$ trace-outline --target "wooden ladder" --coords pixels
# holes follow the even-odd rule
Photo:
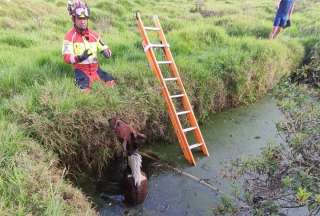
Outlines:
[[[191,150],[199,147],[204,155],[209,156],[209,153],[196,119],[191,105],[187,95],[171,52],[170,47],[166,39],[158,18],[157,16],[152,17],[155,27],[145,27],[142,21],[139,12],[136,16],[139,31],[143,40],[142,43],[146,56],[149,62],[149,64],[160,83],[163,97],[164,97],[169,114],[172,123],[184,156],[189,163],[193,165],[196,165],[195,159]],[[155,31],[159,38],[160,43],[156,44],[151,43],[146,31]],[[165,61],[157,61],[154,49],[159,48],[163,50]],[[168,86],[168,82],[174,83],[178,86],[179,94],[170,94]],[[196,142],[195,144],[189,145],[186,133],[193,132]],[[160,65],[169,66],[170,77],[164,77]],[[180,118],[186,114],[186,120],[188,123],[189,127],[183,128]],[[180,103],[183,110],[178,112],[174,103]]]

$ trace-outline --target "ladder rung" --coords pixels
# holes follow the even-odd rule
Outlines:
[[[176,77],[172,77],[174,78],[164,78],[164,81],[174,81],[179,79]]]
[[[177,98],[185,96],[185,94],[180,94],[178,95],[173,95],[169,97],[171,98]]]
[[[145,30],[155,31],[159,31],[162,29],[155,27],[144,27]]]
[[[190,150],[198,147],[202,146],[202,143],[196,143],[198,144],[193,144],[189,146],[189,148]]]
[[[183,129],[183,132],[186,132],[191,131],[196,129],[198,127],[191,127],[189,128]]]
[[[158,64],[171,64],[173,62],[171,61],[157,61]]]
[[[190,113],[189,109],[188,111],[184,111],[180,112],[177,113],[178,116],[181,115],[185,114]]]
[[[191,150],[195,148],[200,148],[200,149],[204,155],[209,156],[208,150],[202,136],[201,132],[191,108],[184,107],[184,109],[180,108],[177,112],[174,102],[185,103],[184,105],[189,106],[189,100],[187,94],[184,89],[181,78],[175,65],[175,62],[171,53],[170,46],[164,36],[164,33],[157,16],[154,16],[154,24],[147,27],[145,27],[138,12],[137,12],[136,16],[138,23],[138,28],[142,38],[142,45],[152,70],[160,81],[163,92],[163,96],[167,105],[171,120],[180,144],[180,146],[187,161],[191,164],[196,165],[195,159],[192,151]],[[148,33],[159,33],[159,42],[153,41],[153,43],[149,40]],[[169,67],[171,74],[164,77],[161,71],[162,67]],[[179,89],[174,89],[170,94],[167,84],[178,84]],[[188,144],[188,137],[193,131],[196,142]],[[183,127],[180,120],[181,117],[189,117],[187,118],[189,125]],[[165,58],[157,59],[155,53],[157,51],[164,52]],[[171,83],[165,81],[177,81]],[[177,98],[177,101],[173,101],[173,98]],[[189,135],[185,132],[191,133]]]
[[[151,44],[151,43],[147,45],[144,47],[144,50],[145,52],[149,50],[147,49],[154,48],[166,48],[170,47],[169,44]]]

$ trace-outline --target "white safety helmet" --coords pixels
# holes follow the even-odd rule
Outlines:
[[[68,0],[67,6],[67,10],[68,10],[70,16],[80,18],[89,18],[90,16],[90,12],[89,8],[86,3],[81,2],[81,0]]]

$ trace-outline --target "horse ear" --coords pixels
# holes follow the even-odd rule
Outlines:
[[[147,138],[147,136],[143,134],[138,132],[136,136],[136,142],[138,143],[145,142]]]
[[[109,126],[113,129],[117,128],[116,127],[117,120],[114,116],[113,118],[111,118],[108,120]]]
[[[143,134],[138,132],[137,134],[137,138],[144,139],[148,138],[146,136],[146,135]]]
[[[114,128],[115,129],[120,126],[120,122],[121,124],[120,120],[116,120],[116,122]]]
[[[137,132],[133,129],[131,127],[131,133],[130,131],[132,139],[135,140],[137,137]]]
[[[120,121],[121,121],[126,124],[129,125],[127,122],[120,118],[120,119],[117,120]]]
[[[109,119],[108,120],[109,125],[111,128],[112,120],[114,119],[111,118]]]
[[[141,133],[137,132],[135,136],[135,140],[134,140],[137,145],[139,145],[144,142],[145,142],[146,138],[147,138],[146,135],[145,135]]]

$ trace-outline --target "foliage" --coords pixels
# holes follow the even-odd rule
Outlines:
[[[72,68],[63,62],[60,51],[63,36],[72,25],[66,11],[66,0],[12,0],[1,2],[0,9],[0,81],[1,113],[0,124],[12,123],[18,132],[11,135],[16,144],[0,148],[2,176],[0,182],[4,185],[0,204],[0,214],[77,215],[92,211],[86,199],[80,196],[70,201],[63,199],[63,190],[57,185],[66,184],[63,180],[42,182],[41,177],[52,178],[55,174],[52,167],[58,170],[68,167],[70,173],[84,172],[95,176],[101,174],[109,161],[119,150],[112,134],[106,122],[112,116],[116,115],[132,123],[136,128],[145,132],[149,138],[149,142],[172,139],[170,125],[159,90],[159,85],[148,68],[134,21],[134,14],[138,9],[145,19],[157,11],[170,43],[188,93],[200,120],[205,119],[209,113],[220,111],[227,107],[251,103],[258,99],[282,77],[297,67],[302,61],[304,54],[303,44],[312,44],[318,34],[317,25],[305,25],[314,19],[301,13],[297,14],[297,28],[293,28],[286,32],[281,40],[271,42],[267,40],[267,34],[272,24],[272,2],[265,0],[253,2],[235,0],[204,2],[199,10],[193,11],[194,5],[192,1],[175,0],[171,1],[118,0],[112,1],[88,0],[92,13],[90,27],[101,33],[103,38],[113,51],[113,58],[107,61],[101,60],[101,66],[117,78],[118,86],[113,89],[107,89],[98,82],[91,93],[84,95],[74,86]],[[50,164],[49,153],[60,159],[58,163]],[[10,132],[5,130],[5,135],[1,137],[1,141],[11,137]],[[44,154],[40,157],[28,157],[38,151]],[[77,199],[83,203],[82,207],[74,208]],[[312,15],[317,14],[317,3],[312,8]],[[27,163],[27,167],[18,163],[20,158]],[[20,140],[26,140],[33,144],[25,145]],[[39,177],[40,169],[48,170]],[[40,168],[33,161],[42,161]],[[27,199],[31,193],[34,199]],[[39,185],[39,191],[33,188]]]
[[[311,50],[308,56],[307,55],[306,63],[303,67],[291,75],[292,80],[300,83],[304,83],[311,84],[316,87],[320,88],[320,43],[318,43],[314,45],[314,46]]]
[[[318,102],[320,94],[319,89],[311,89],[307,86],[303,86],[284,81],[275,90],[280,105],[287,118],[278,124],[278,128],[279,132],[283,138],[284,143],[271,145],[265,149],[258,157],[233,161],[231,176],[236,179],[243,179],[246,196],[241,196],[237,197],[240,201],[238,207],[242,205],[248,206],[247,212],[255,212],[254,215],[289,214],[288,209],[300,208],[307,215],[318,215],[320,211],[319,194],[320,188],[319,175],[320,171],[318,167],[320,155],[320,137],[319,133],[320,129],[320,107]]]

